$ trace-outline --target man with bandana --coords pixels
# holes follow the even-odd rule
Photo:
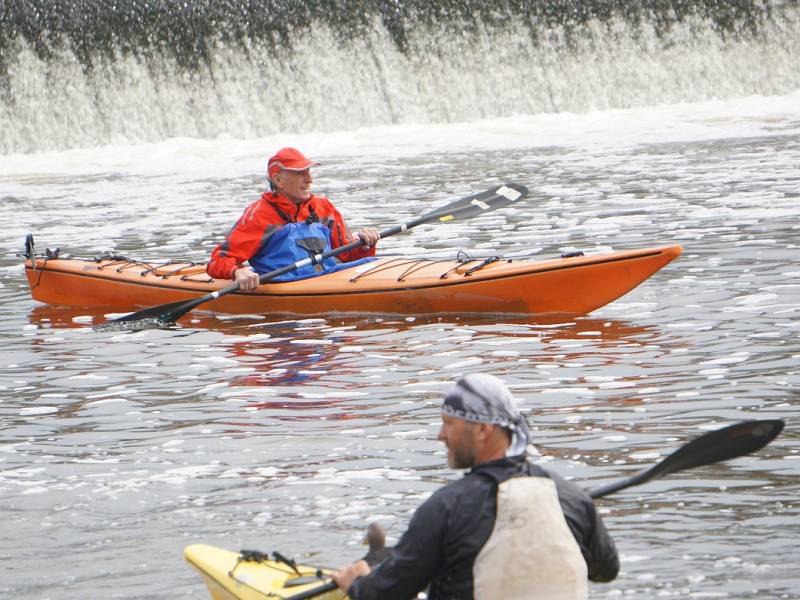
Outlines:
[[[531,463],[526,455],[531,436],[527,422],[506,386],[492,375],[470,374],[460,379],[446,394],[442,410],[442,425],[437,438],[447,446],[449,467],[469,470],[464,477],[438,490],[418,508],[390,557],[372,570],[363,560],[338,570],[333,579],[352,600],[402,600],[413,598],[426,587],[429,600],[484,598],[568,600],[588,597],[587,579],[599,582],[613,581],[620,567],[616,548],[590,498],[580,487]]]

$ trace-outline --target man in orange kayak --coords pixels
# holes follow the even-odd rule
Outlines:
[[[235,280],[243,290],[255,290],[259,284],[259,275],[344,245],[353,240],[340,213],[327,198],[313,195],[311,191],[312,178],[310,168],[319,164],[307,158],[296,148],[284,147],[268,160],[268,175],[271,191],[266,192],[246,209],[222,243],[214,249],[206,269],[210,277]],[[357,233],[365,245],[316,264],[312,264],[275,278],[271,281],[287,281],[311,277],[357,264],[374,255],[379,235],[374,228],[363,228]]]
[[[343,568],[332,576],[341,590],[354,600],[407,600],[426,588],[428,600],[491,598],[554,600],[582,600],[588,596],[588,580],[604,582],[615,578],[620,567],[616,549],[589,495],[576,485],[528,461],[529,427],[507,387],[498,378],[483,374],[470,374],[460,379],[446,394],[442,410],[442,425],[437,438],[447,446],[449,467],[469,470],[464,477],[441,488],[419,507],[390,556],[373,568],[362,560]]]

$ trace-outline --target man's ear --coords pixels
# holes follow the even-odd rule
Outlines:
[[[486,440],[492,437],[496,426],[491,424],[483,423],[478,423],[478,435],[482,440]]]

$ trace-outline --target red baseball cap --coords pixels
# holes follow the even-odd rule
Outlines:
[[[268,165],[268,178],[272,178],[279,170],[304,171],[313,166],[318,166],[320,163],[310,160],[295,148],[289,147],[283,147],[276,154],[269,158]]]

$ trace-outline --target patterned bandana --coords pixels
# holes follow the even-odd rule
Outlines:
[[[512,395],[503,382],[494,376],[486,374],[470,374],[463,377],[450,388],[445,398],[442,409],[443,413],[471,422],[498,425],[511,431],[512,435],[511,443],[506,453],[509,457],[524,454],[530,441],[530,432],[528,423],[524,415],[520,412]]]

